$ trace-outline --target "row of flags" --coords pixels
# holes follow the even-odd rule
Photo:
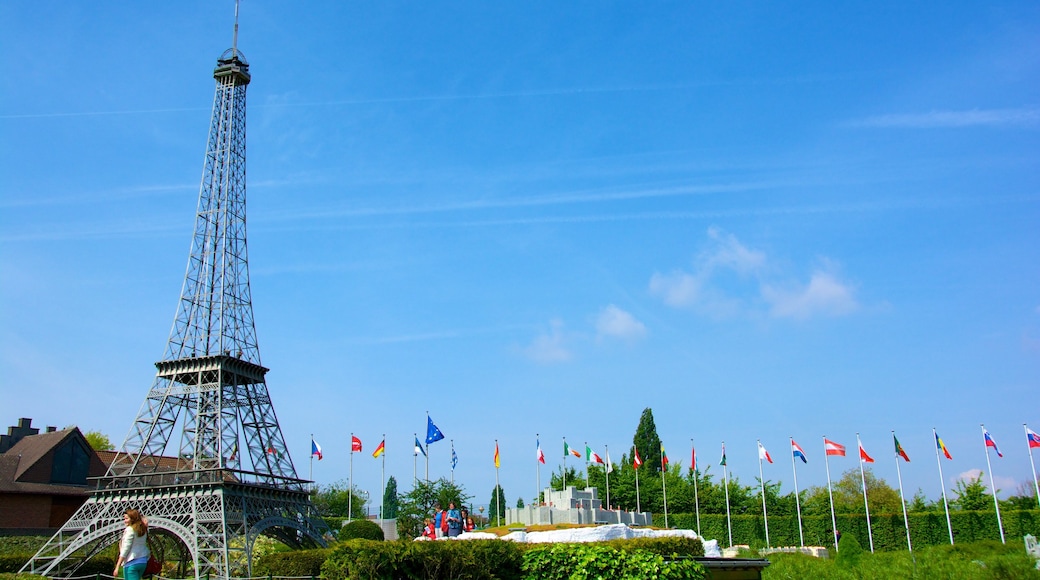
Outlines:
[[[585,459],[586,463],[604,465],[608,471],[613,471],[614,465],[610,459],[608,450],[605,458],[594,451],[586,444],[584,454],[564,440],[563,457],[572,456],[579,459]],[[827,456],[846,456],[846,446],[824,437],[824,451]],[[428,416],[427,445],[443,439],[444,435]],[[793,459],[799,459],[804,463],[809,462],[804,449],[792,438],[790,442]],[[983,427],[984,444],[988,448],[992,448],[1000,459],[1003,455],[991,434]],[[937,452],[949,460],[953,459],[951,452],[940,436],[936,433],[935,438]],[[1027,444],[1029,448],[1040,448],[1040,434],[1026,427]],[[895,455],[910,463],[910,458],[893,431],[893,440]],[[759,459],[771,464],[774,462],[768,451],[762,443],[758,442]],[[311,456],[323,460],[322,447],[311,436]],[[860,442],[858,448],[859,459],[867,464],[875,462]],[[351,452],[362,453],[363,447],[361,439],[351,434]],[[536,440],[536,461],[542,464],[546,464],[546,457],[540,444],[540,440]],[[416,435],[413,454],[427,456],[427,451]],[[385,437],[371,454],[375,458],[379,458],[385,451]],[[633,448],[633,467],[638,469],[643,463],[637,448]],[[661,467],[666,468],[669,462],[664,446],[661,445]],[[691,453],[691,469],[697,469],[697,455],[695,447]],[[456,468],[459,458],[452,446],[451,461],[452,469]],[[720,466],[727,466],[726,448],[723,442]],[[499,467],[501,461],[497,442],[494,457],[495,466]],[[272,448],[268,453],[275,453]]]
[[[435,442],[444,439],[444,435],[428,415],[428,426],[426,440],[427,445]],[[311,458],[316,457],[319,461],[323,459],[323,453],[321,447],[312,436],[311,441]],[[359,453],[363,451],[363,445],[361,439],[351,433],[351,453]],[[426,457],[427,453],[417,436],[415,438],[414,455],[418,456],[420,454]],[[385,451],[385,436],[377,446],[371,455],[375,458],[379,458]],[[452,467],[455,467],[457,463],[457,457],[453,447],[452,452]]]

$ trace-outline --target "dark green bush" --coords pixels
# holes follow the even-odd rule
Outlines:
[[[524,551],[522,568],[525,580],[569,580],[577,578],[609,578],[658,580],[701,579],[706,578],[706,572],[700,564],[691,559],[665,561],[661,555],[642,551],[621,551],[607,545],[597,544],[554,544]]]
[[[24,553],[20,554],[12,553],[7,553],[5,554],[0,554],[0,572],[11,573],[18,572],[22,567],[33,555],[32,553]]]
[[[253,575],[289,576],[293,577],[304,576],[320,576],[322,566],[332,550],[328,549],[313,549],[311,550],[297,550],[286,552],[278,552],[264,555],[253,563]]]
[[[853,568],[859,565],[860,558],[863,553],[863,549],[854,535],[850,534],[843,534],[838,543],[838,552],[836,558],[838,565],[844,567]]]
[[[616,549],[628,552],[641,551],[660,555],[666,558],[673,556],[688,557],[704,557],[704,551],[702,540],[682,537],[662,537],[660,538],[638,538],[613,540],[602,543]]]
[[[342,527],[338,534],[338,539],[342,541],[356,539],[363,539],[381,541],[385,539],[383,532],[379,525],[369,520],[356,519],[349,522]]]
[[[407,546],[398,542],[386,542],[358,539],[339,543],[331,552],[321,569],[322,576],[330,580],[360,579],[371,580],[394,580],[399,576],[397,572],[403,559],[403,554]]]

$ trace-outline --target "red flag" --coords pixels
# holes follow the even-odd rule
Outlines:
[[[860,443],[859,448],[859,453],[861,461],[868,463],[873,463],[874,459],[869,456],[864,449]]]
[[[694,471],[696,470],[696,456],[695,447],[694,447],[692,448],[691,449],[691,470]]]
[[[634,452],[633,467],[634,469],[638,469],[643,463],[638,453],[637,448],[633,447]]]
[[[361,440],[357,437],[352,435],[352,452],[362,452],[362,444]]]

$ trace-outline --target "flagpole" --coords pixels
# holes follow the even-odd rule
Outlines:
[[[382,443],[384,447],[381,457],[382,462],[381,471],[381,490],[380,488],[381,495],[379,516],[381,521],[383,520],[383,511],[385,500],[385,458],[386,454],[385,449],[385,432],[382,439]]]
[[[452,462],[451,472],[450,479],[452,485],[454,485],[454,462]],[[449,439],[452,452],[453,458],[454,456],[454,452],[453,439]]]
[[[539,435],[540,434],[536,433],[536,488],[535,501],[536,505],[539,504],[538,499],[541,493],[540,486],[540,462],[538,454],[540,451],[540,440]]]
[[[724,447],[724,441],[722,442],[723,458],[722,464],[724,471],[724,484],[726,504],[727,527],[728,533],[729,546],[733,547],[731,518],[730,507],[730,503],[728,489],[728,470],[726,462],[725,445]]]
[[[794,442],[793,437],[790,437],[792,451],[791,455],[793,476],[796,504],[796,512],[798,520],[800,543],[800,547],[804,547],[804,539],[802,521],[800,509],[800,504],[795,457],[793,452],[795,443]]]
[[[312,449],[310,455],[309,470],[309,474],[308,479],[310,480],[312,489],[313,489],[313,459],[314,455],[313,451],[314,441],[313,432],[311,435]]]
[[[429,426],[426,441],[425,468],[425,479],[428,484],[429,481],[429,452],[430,454],[429,445]],[[428,427],[430,422],[429,412],[427,410]]]
[[[871,553],[874,553],[874,545],[872,535],[872,529],[870,519],[869,506],[868,502],[864,468],[863,449],[858,431],[856,434],[857,438],[858,450],[860,454],[859,461],[859,466],[861,474],[861,478],[864,502],[867,522],[868,535],[871,551]]]
[[[497,461],[496,463],[496,488],[495,492],[496,498],[496,525],[500,527],[500,523],[502,512],[502,492],[499,481],[499,466]],[[495,438],[496,454],[498,450],[498,440]]]
[[[832,522],[832,535],[834,542],[835,550],[836,554],[839,550],[838,545],[838,533],[834,508],[833,496],[831,480],[829,469],[829,455],[827,452],[827,441],[826,436],[823,436],[825,447],[825,461],[830,509]]]
[[[352,467],[353,445],[354,435],[351,431],[349,460],[348,493],[348,514],[347,518],[350,522],[352,518],[352,499],[353,495],[352,474]]]
[[[1029,429],[1026,423],[1023,424],[1025,433],[1027,436],[1027,451],[1030,459],[1031,471],[1033,474],[1035,494],[1038,503],[1038,507],[1040,507],[1040,483],[1038,483],[1037,471],[1035,465],[1032,452],[1032,445],[1030,444]]]
[[[907,508],[904,496],[901,475],[901,470],[899,461],[900,457],[897,446],[895,456],[895,460],[897,468],[897,476],[903,513],[908,546],[908,551],[912,554],[912,546],[908,520]],[[895,443],[897,440],[894,434],[894,430],[892,430],[893,438]]]
[[[767,547],[771,547],[769,535],[766,496],[766,492],[764,482],[764,475],[762,461],[764,448],[759,440],[757,440],[759,452],[758,455],[758,459],[760,470],[760,484],[762,497],[764,521],[765,537]]]
[[[590,465],[590,452],[589,454],[590,449],[588,445],[587,441],[585,441],[586,452],[585,456],[586,460],[586,489],[590,488],[590,479],[589,481],[590,471],[589,467]]]
[[[640,495],[639,484],[639,480],[638,473],[639,475],[638,467],[634,466],[636,486],[637,498],[637,513],[641,513]]]
[[[568,448],[565,437],[563,437],[564,447],[563,465],[562,474],[562,491],[566,491],[566,474],[567,476],[566,468],[566,464],[568,452]]]
[[[949,538],[952,546],[954,543],[954,537],[952,529],[952,525],[950,517],[948,503],[945,486],[945,482],[941,466],[941,459],[939,453],[939,439],[935,428],[933,428],[933,435],[935,439],[935,450],[940,478],[941,488],[942,495],[945,513],[948,525]]]
[[[607,465],[605,468],[606,490],[607,510],[610,510],[610,495],[609,476],[611,467],[610,464],[609,451],[609,447],[605,444],[605,452],[607,460]]]
[[[413,489],[417,486],[417,452],[413,447]],[[417,433],[413,433],[415,443],[418,441],[417,437]]]
[[[699,512],[698,481],[698,475],[696,465],[696,454],[693,440],[691,437],[691,468],[694,478],[695,500],[695,510],[698,536],[701,536],[701,530]]]
[[[994,484],[994,478],[991,464],[991,460],[988,451],[989,446],[986,441],[985,437],[988,435],[983,424],[980,424],[984,435],[984,450],[986,454],[987,464],[987,468],[989,472],[991,492],[993,497],[1001,540],[1002,544],[1006,544],[1004,530],[1003,531],[1001,516],[999,508],[999,503],[996,495],[997,491]]]
[[[665,484],[665,475],[668,471],[668,465],[662,460],[660,468],[660,494],[665,500],[665,529],[668,529],[668,485]],[[666,457],[665,452],[665,446],[661,445],[661,457]]]

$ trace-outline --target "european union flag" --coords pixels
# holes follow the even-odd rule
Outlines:
[[[428,426],[426,439],[426,443],[429,444],[444,439],[444,436],[437,426],[433,423],[431,418],[428,415]]]

